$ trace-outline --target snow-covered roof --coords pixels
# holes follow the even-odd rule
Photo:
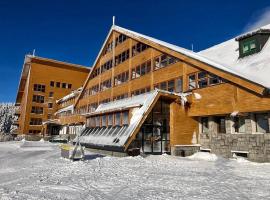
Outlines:
[[[98,114],[118,110],[130,108],[134,108],[128,126],[118,127],[112,127],[94,128],[90,128],[89,133],[83,134],[80,138],[81,143],[103,148],[107,146],[117,148],[122,148],[134,132],[153,103],[158,95],[160,93],[164,95],[169,94],[174,95],[176,99],[181,96],[173,94],[175,93],[164,92],[160,90],[154,90],[147,93],[125,99],[119,100],[112,102],[100,105],[95,112],[90,114]]]
[[[139,107],[143,105],[147,99],[151,98],[152,92],[148,93],[146,93],[139,95],[111,102],[100,104],[95,111],[88,114],[86,115],[95,115],[103,113],[111,112],[116,111],[125,110],[130,108]]]
[[[72,98],[77,96],[82,91],[82,87],[78,88],[78,89],[73,91],[69,94],[56,101],[56,103],[59,103],[64,102]]]
[[[210,65],[213,67],[221,70],[235,75],[243,78],[263,86],[270,89],[270,80],[267,76],[269,75],[270,70],[269,66],[267,69],[266,63],[269,63],[270,56],[267,56],[267,51],[268,53],[270,46],[268,41],[264,48],[262,52],[259,53],[263,55],[256,54],[247,59],[238,60],[238,42],[233,39],[219,45],[217,45],[204,51],[197,53],[181,47],[159,40],[136,32],[118,26],[114,26],[113,29],[119,32],[127,35],[133,38],[138,39],[142,38],[165,47],[189,57],[202,62]],[[261,29],[269,29],[270,25],[266,25],[268,26],[261,27]],[[245,67],[248,65],[249,67]]]
[[[270,69],[269,65],[270,61],[270,41],[268,40],[262,50],[258,53],[248,56],[239,59],[239,46],[238,42],[234,38],[227,41],[204,50],[198,53],[198,54],[210,59],[217,63],[218,63],[226,68],[227,71],[232,70],[236,73],[249,80],[257,83],[267,88],[270,88],[270,79],[269,77],[270,73]],[[257,30],[264,29],[270,29],[270,24],[265,26],[264,26]],[[254,33],[255,30],[249,33]]]
[[[74,105],[73,104],[71,105],[61,109],[56,112],[55,111],[55,115],[59,114],[63,112],[71,111],[73,114],[74,109]]]
[[[92,134],[85,136],[81,136],[80,139],[81,143],[89,143],[98,146],[106,146],[106,145],[119,147],[123,146],[134,131],[142,119],[145,113],[151,105],[158,94],[158,90],[152,90],[154,91],[129,98],[121,100],[119,100],[99,106],[99,107],[96,112],[103,112],[119,108],[127,107],[128,106],[132,106],[140,104],[142,106],[135,109],[135,110],[132,114],[129,124],[125,129],[124,133],[123,133],[119,130],[121,134],[122,135],[114,134],[109,134],[111,135],[104,134],[104,131],[107,131],[108,128],[100,132],[100,134],[97,133],[93,135]],[[114,142],[117,137],[120,141],[116,143]]]

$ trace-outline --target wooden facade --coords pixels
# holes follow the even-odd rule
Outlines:
[[[24,64],[19,87],[17,96],[16,103],[20,108],[18,134],[40,134],[42,131],[42,123],[48,120],[55,118],[54,114],[58,108],[55,101],[70,93],[72,91],[82,86],[90,70],[86,67],[54,60],[27,55]]]
[[[184,145],[204,145],[202,141],[204,131],[215,130],[210,134],[217,135],[221,127],[223,132],[234,133],[239,131],[238,125],[235,121],[236,115],[245,116],[245,120],[252,119],[252,128],[246,128],[251,135],[255,130],[256,122],[256,113],[264,113],[266,117],[270,111],[270,102],[269,89],[265,86],[217,65],[193,52],[188,51],[120,27],[112,26],[110,31],[90,72],[85,69],[78,68],[71,70],[74,89],[82,86],[82,91],[75,97],[67,101],[60,103],[57,110],[73,105],[75,112],[58,117],[62,125],[86,121],[87,131],[83,134],[91,133],[91,128],[96,131],[95,134],[106,135],[102,133],[103,129],[115,127],[128,125],[111,122],[110,114],[116,115],[121,112],[115,108],[114,112],[110,111],[96,113],[100,105],[108,105],[113,107],[114,103],[128,98],[132,101],[131,97],[157,90],[169,92],[160,94],[144,113],[142,120],[138,122],[137,126],[121,148],[125,152],[139,144],[143,148],[142,142],[152,142],[152,151],[155,139],[164,144],[169,142],[169,145],[161,145],[165,152],[171,147],[188,148]],[[152,135],[148,141],[140,141],[142,137],[146,137],[147,133],[145,131],[151,120],[151,115],[155,116],[155,110],[162,100],[168,106],[166,112],[159,111],[160,119],[162,118],[167,125],[164,129],[169,128],[169,138],[163,141]],[[38,63],[32,62],[28,77],[23,84],[25,85],[23,95],[18,95],[23,106],[27,98],[33,94],[28,94],[34,82],[31,75],[41,70]],[[128,108],[129,120],[131,120],[135,108]],[[61,90],[57,98],[63,97],[69,93]],[[269,124],[265,131],[269,133],[270,118],[267,117]],[[156,125],[152,119],[151,125],[154,131]],[[62,73],[61,79],[65,80],[66,74]],[[163,119],[163,114],[167,116],[169,122]],[[42,84],[49,84],[51,78]],[[55,72],[47,70],[50,74]],[[21,109],[29,109],[25,106]],[[114,138],[116,142],[120,138]],[[94,119],[93,115],[98,116]]]
[[[181,92],[190,94],[187,98],[188,102],[184,107],[178,103],[171,103],[170,124],[170,145],[192,145],[192,140],[196,137],[198,143],[200,135],[200,131],[199,126],[201,117],[205,116],[222,115],[229,115],[235,111],[242,113],[249,112],[270,111],[270,101],[269,96],[265,95],[267,88],[252,81],[218,68],[199,59],[195,56],[186,55],[173,49],[169,46],[158,44],[154,41],[142,36],[112,28],[89,75],[82,92],[75,104],[75,112],[79,114],[90,113],[94,111],[99,104],[111,102],[117,99],[126,98],[153,90],[157,88],[177,93]],[[195,81],[198,85],[200,81],[199,76],[200,71],[207,73],[207,83],[199,88],[190,88],[190,75],[195,74]],[[211,83],[213,77],[217,77],[221,81]],[[197,100],[195,93],[202,97]],[[132,139],[127,144],[127,146],[132,143]],[[119,37],[124,39],[119,42]]]

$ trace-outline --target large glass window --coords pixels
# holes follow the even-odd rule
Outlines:
[[[107,119],[106,115],[103,115],[102,118],[102,125],[103,127],[107,126],[107,121],[106,121]]]
[[[225,82],[222,78],[211,73],[209,73],[205,71],[202,71],[198,72],[188,75],[188,86],[189,90],[192,90],[198,88],[203,88],[208,86],[215,85],[220,83]]]
[[[113,114],[109,114],[108,117],[108,126],[112,126],[113,124]]]
[[[148,47],[146,44],[142,43],[138,42],[140,43],[138,43],[132,47],[132,56],[135,56],[140,53],[147,49]]]
[[[202,117],[201,120],[202,129],[202,133],[207,133],[209,130],[208,117]]]
[[[115,126],[120,126],[121,124],[121,113],[119,112],[120,113],[115,113],[114,115],[115,117],[114,122]]]
[[[217,124],[218,133],[226,133],[226,132],[225,117],[223,116],[219,116],[215,117],[215,120]]]
[[[235,132],[241,133],[245,133],[246,132],[245,117],[239,116],[240,117],[235,117],[234,120],[234,124]]]
[[[176,78],[176,91],[174,92],[178,93],[182,92],[182,78],[178,78],[177,80]]]
[[[256,121],[256,126],[257,132],[264,133],[269,133],[269,127],[268,114],[266,113],[260,113],[255,115]]]
[[[196,88],[196,74],[192,74],[188,76],[189,84],[189,89],[191,90]]]
[[[122,124],[125,125],[129,124],[129,113],[130,112],[126,111],[122,113]]]
[[[96,127],[100,127],[100,118],[101,117],[97,116],[95,118],[95,125]]]
[[[165,54],[163,54],[159,56],[154,59],[154,69],[156,70],[160,68],[162,68],[175,63],[179,61],[180,60],[176,58]]]

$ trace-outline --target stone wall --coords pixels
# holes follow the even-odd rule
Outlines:
[[[200,140],[202,148],[207,148],[211,149],[211,152],[228,158],[233,156],[232,151],[243,151],[248,152],[247,157],[248,155],[248,160],[259,162],[270,162],[270,134],[222,134],[212,135],[203,133],[205,134],[200,134],[201,140]]]
[[[200,143],[202,149],[211,149],[211,152],[221,156],[229,158],[233,156],[233,152],[247,152],[247,158],[252,161],[261,162],[270,162],[270,133],[256,133],[256,124],[254,114],[250,113],[245,119],[245,133],[236,133],[235,131],[234,124],[233,120],[229,117],[224,118],[226,119],[225,123],[226,133],[218,133],[217,127],[214,118],[210,116],[208,124],[209,128],[209,133],[200,133]],[[270,117],[268,119],[270,127]]]
[[[200,149],[200,145],[176,145],[172,147],[171,148],[171,155],[176,156],[180,156],[182,157],[189,156],[199,151]]]

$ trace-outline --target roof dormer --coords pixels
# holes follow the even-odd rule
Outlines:
[[[239,42],[239,58],[243,58],[243,57],[247,56],[260,52],[263,48],[267,41],[270,35],[270,29],[259,29],[259,30],[252,32],[250,32],[244,35],[242,35],[236,38],[235,40]]]

